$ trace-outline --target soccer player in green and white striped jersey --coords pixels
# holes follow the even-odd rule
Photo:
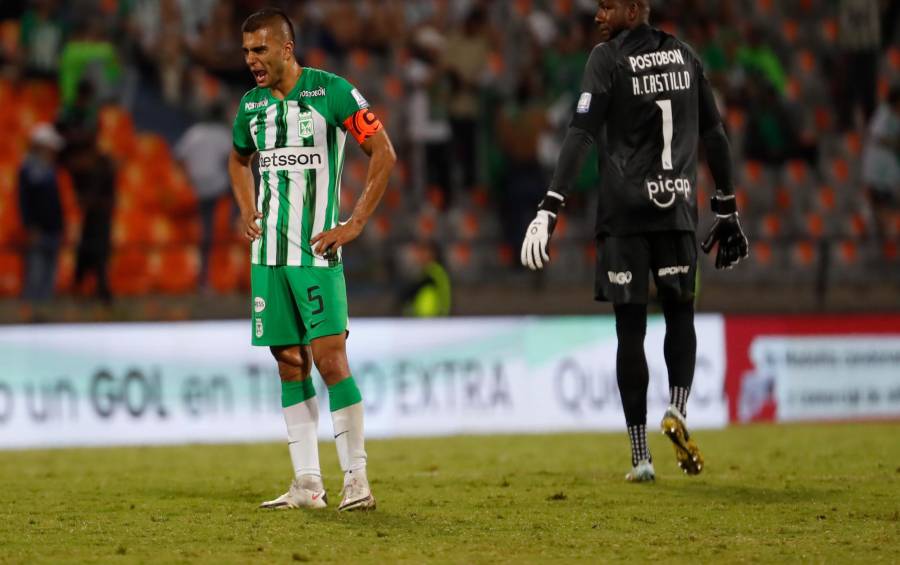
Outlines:
[[[295,477],[287,493],[261,506],[271,508],[326,507],[326,498],[319,465],[317,441],[318,407],[310,374],[314,362],[328,388],[337,451],[344,476],[343,498],[338,510],[373,509],[376,505],[367,481],[363,429],[363,406],[360,392],[350,372],[346,354],[347,302],[340,248],[358,237],[384,193],[396,156],[387,134],[361,94],[343,78],[321,70],[301,67],[294,57],[294,30],[289,19],[281,10],[265,9],[250,16],[242,25],[244,58],[258,85],[243,96],[235,119],[229,171],[241,213],[244,234],[251,242],[252,344],[269,347],[277,362],[282,384],[282,401]],[[370,158],[366,185],[347,222],[339,222],[339,195],[344,146],[349,132]],[[258,153],[259,185],[257,195],[250,166],[253,153]]]

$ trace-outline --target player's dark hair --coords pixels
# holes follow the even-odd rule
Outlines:
[[[278,25],[286,26],[289,33],[288,37],[289,41],[295,41],[295,35],[294,28],[290,19],[286,13],[282,10],[277,8],[265,8],[252,14],[246,18],[241,27],[242,33],[251,33],[266,27],[272,27]]]

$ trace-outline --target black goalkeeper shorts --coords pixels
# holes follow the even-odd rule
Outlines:
[[[595,285],[595,300],[622,304],[647,304],[649,292],[649,273],[653,275],[660,301],[686,302],[694,299],[697,270],[697,244],[694,232],[680,231],[665,231],[623,236],[604,236],[597,240],[597,265]]]

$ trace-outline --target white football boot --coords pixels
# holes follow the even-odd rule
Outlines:
[[[320,479],[317,477],[314,479],[294,479],[288,491],[284,494],[273,500],[263,502],[259,508],[281,509],[304,508],[322,509],[327,507],[327,495]]]
[[[368,483],[365,470],[351,471],[345,474],[344,483],[342,491],[343,499],[338,509],[339,511],[372,510],[376,509],[376,502]]]
[[[655,481],[655,471],[651,461],[645,459],[638,462],[638,463],[625,477],[626,481],[631,482],[651,482]]]

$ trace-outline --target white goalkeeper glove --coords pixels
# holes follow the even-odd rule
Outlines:
[[[540,270],[550,261],[549,250],[549,242],[557,221],[557,214],[564,201],[564,197],[556,192],[549,191],[542,200],[535,218],[528,227],[522,245],[520,258],[522,265],[532,270]]]

